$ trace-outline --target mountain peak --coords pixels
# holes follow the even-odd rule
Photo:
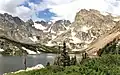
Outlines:
[[[76,14],[75,21],[72,23],[71,24],[69,20],[59,20],[53,23],[53,22],[38,21],[34,22],[33,23],[32,19],[28,20],[27,22],[23,22],[19,17],[13,17],[10,15],[6,13],[4,14],[0,14],[0,33],[1,31],[0,37],[3,36],[4,36],[9,39],[18,42],[28,44],[34,44],[41,43],[48,46],[55,46],[59,44],[62,44],[63,41],[66,41],[66,44],[69,49],[69,51],[74,51],[78,50],[79,51],[84,50],[93,43],[99,38],[104,36],[106,34],[114,29],[114,27],[116,27],[120,21],[120,18],[118,17],[114,17],[111,15],[110,14],[106,15],[101,14],[101,12],[93,9],[88,10],[84,9],[82,9]]]

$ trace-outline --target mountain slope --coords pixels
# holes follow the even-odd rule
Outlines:
[[[108,14],[109,15],[102,15],[99,11],[91,9],[89,10],[82,9],[84,10],[82,10],[76,14],[75,20],[76,21],[72,23],[67,30],[63,32],[59,35],[56,35],[58,36],[51,41],[55,42],[59,42],[66,41],[67,45],[71,50],[72,51],[80,51],[85,49],[95,41],[106,33],[107,33],[113,29],[116,25],[117,22],[113,20],[115,18],[113,17],[112,16]]]
[[[76,14],[75,21],[72,23],[71,24],[69,20],[59,20],[53,23],[54,22],[49,22],[39,21],[33,22],[32,20],[28,20],[27,22],[22,21],[21,19],[17,17],[13,17],[10,15],[6,13],[4,14],[0,14],[0,37],[4,37],[5,39],[0,39],[1,43],[1,44],[6,42],[3,41],[7,41],[6,39],[10,40],[16,42],[16,44],[12,44],[14,42],[11,42],[12,48],[13,47],[19,49],[19,50],[26,49],[32,50],[36,52],[38,51],[51,52],[57,52],[58,50],[58,46],[62,46],[62,45],[65,40],[68,49],[70,53],[85,51],[85,49],[88,54],[94,53],[95,49],[97,51],[102,48],[108,43],[113,40],[118,36],[119,36],[119,24],[120,18],[118,17],[114,17],[109,14],[107,15],[102,15],[101,12],[92,9],[88,10],[82,9]],[[7,43],[4,48],[10,48],[10,46],[7,46]],[[3,46],[0,47],[2,50],[3,48]],[[18,44],[23,44],[21,45]]]
[[[90,46],[85,50],[89,57],[97,56],[98,54],[97,53],[101,50],[108,44],[115,41],[115,42],[119,42],[120,36],[120,24],[116,24],[118,25],[116,26],[111,30],[113,31],[110,31],[102,36]]]
[[[36,40],[36,36],[39,36],[42,32],[43,34],[43,32],[37,29],[36,29],[33,27],[31,26],[34,24],[32,20],[28,20],[27,22],[23,22],[20,18],[16,17],[12,17],[12,16],[6,13],[4,14],[0,14],[0,49],[4,50],[1,53],[5,55],[22,55],[22,53],[27,53],[26,49],[27,51],[27,49],[33,51],[37,53],[39,53],[39,51],[42,52],[57,52],[53,50],[57,48],[51,47],[53,48],[45,46],[39,43],[40,42]]]

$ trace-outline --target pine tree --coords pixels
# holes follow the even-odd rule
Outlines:
[[[61,53],[63,65],[65,67],[66,66],[70,66],[70,56],[69,56],[67,51],[66,48],[66,43],[64,41],[63,46],[63,52]]]
[[[72,57],[71,61],[71,65],[76,65],[77,62],[76,57],[75,55],[74,57]]]
[[[57,65],[66,67],[64,66],[70,66],[70,57],[66,49],[66,43],[64,41],[63,45],[63,49],[61,53],[60,51],[60,56],[58,56],[55,60],[54,64]]]
[[[46,66],[48,66],[46,67],[50,66],[50,62],[47,62]]]

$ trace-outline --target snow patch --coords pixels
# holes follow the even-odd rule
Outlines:
[[[88,33],[88,29],[89,31],[92,27],[83,26],[81,29],[82,32]]]
[[[84,45],[84,49],[88,47],[88,45]]]
[[[73,36],[72,38],[71,36],[72,40],[70,42],[75,44],[83,42],[81,40],[76,37]]]
[[[60,35],[66,31],[58,31],[60,32],[56,35]]]
[[[52,41],[50,41],[45,45],[48,46],[54,46],[56,44],[52,44]]]
[[[98,55],[96,51],[94,54],[93,52],[93,56],[94,56]]]
[[[37,50],[37,54],[40,54],[42,52],[38,51]]]
[[[0,47],[0,52],[3,52],[4,50],[5,49],[1,49]]]
[[[49,25],[53,23],[51,21],[47,23],[49,24]]]
[[[56,32],[52,30],[51,29],[51,33],[54,33],[55,35]]]
[[[36,37],[37,36],[32,36],[34,37],[29,37],[31,41],[32,40],[34,42],[38,41]]]
[[[107,12],[100,11],[101,14],[105,16],[109,15],[109,13]]]
[[[48,30],[48,32],[50,32],[52,28],[53,24],[52,24]]]
[[[41,64],[39,64],[35,66],[30,68],[27,68],[27,71],[39,69],[46,68]]]
[[[74,32],[72,32],[71,35],[74,36],[77,34]]]
[[[44,30],[47,28],[45,27],[44,26],[40,24],[34,23],[34,27],[37,29]]]
[[[120,18],[116,18],[112,20],[115,21],[117,21],[115,22],[120,21]]]
[[[72,49],[72,51],[81,51],[78,49]]]
[[[10,72],[14,74],[27,71],[35,70],[45,68],[42,64],[38,64],[38,65],[31,67],[27,67],[27,69],[25,70],[19,70],[15,72]],[[8,73],[3,74],[6,75]]]
[[[72,49],[71,45],[68,43],[66,43],[67,46],[71,49]]]
[[[70,28],[68,27],[63,24],[62,25],[63,27],[68,30]]]
[[[75,43],[75,44],[83,42],[78,38],[74,36],[77,34],[74,32],[73,31],[74,28],[72,28],[72,32],[71,33],[72,37],[69,38],[73,40],[70,40],[71,43]]]
[[[47,31],[47,27],[46,30],[42,31],[47,33],[48,32],[50,32],[50,31],[54,33],[55,32],[50,30],[52,29],[53,24],[51,24],[49,28],[48,29]]]
[[[52,35],[52,40],[56,38],[58,36]]]
[[[30,50],[25,48],[26,47],[22,47],[22,49],[26,50],[28,54],[38,54],[35,52]]]

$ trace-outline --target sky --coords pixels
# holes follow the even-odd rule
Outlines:
[[[115,16],[118,15],[120,15],[120,0],[0,0],[0,13],[8,13],[14,16],[17,16],[21,18],[22,20],[27,21],[29,19],[33,19],[33,21],[42,21],[40,20],[49,21],[54,21],[62,19],[71,20],[69,21],[73,22],[75,17],[76,13],[82,9],[94,9],[98,10],[102,12],[108,12]]]

